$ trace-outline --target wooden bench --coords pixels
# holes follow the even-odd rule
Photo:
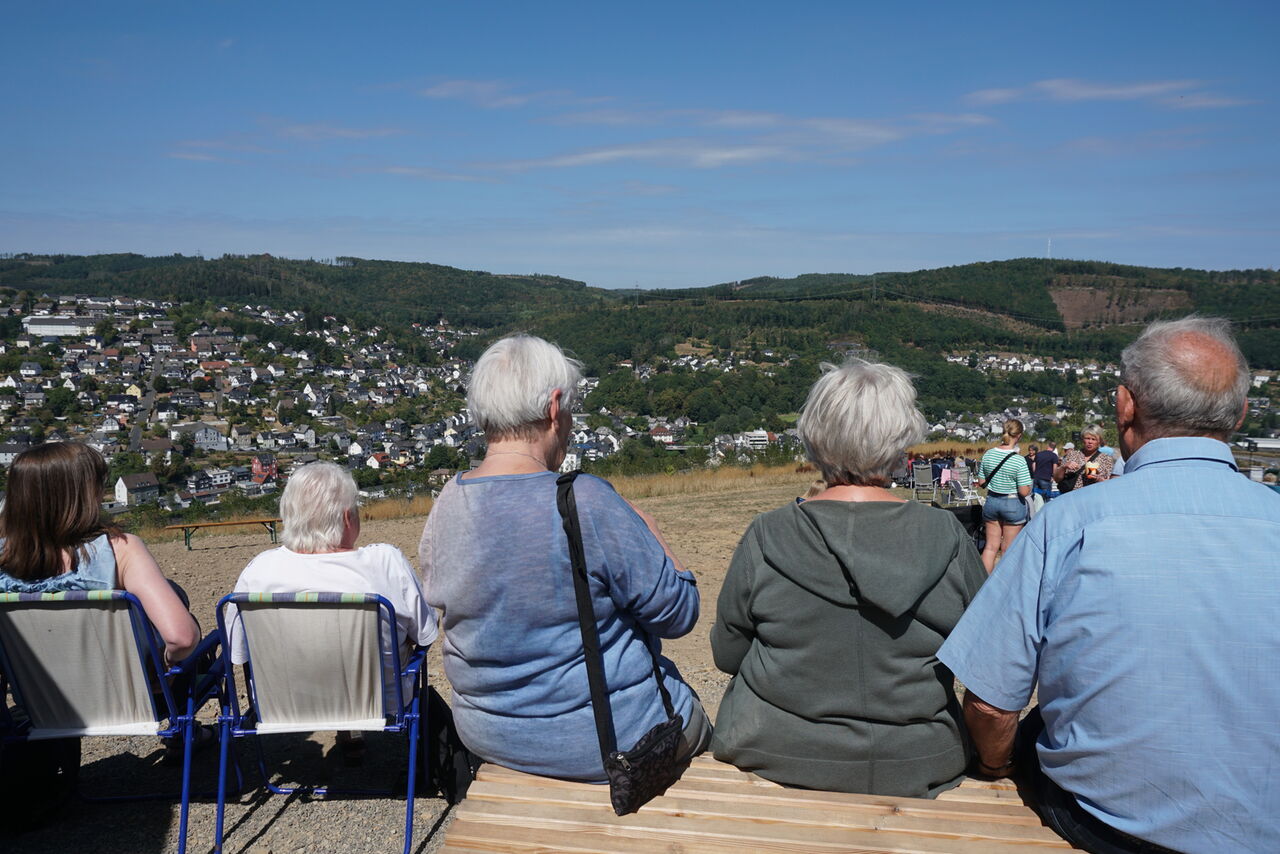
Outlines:
[[[441,851],[454,854],[548,852],[643,854],[777,852],[856,852],[860,854],[1027,854],[1077,850],[1061,839],[1022,801],[1012,781],[967,781],[935,800],[788,789],[705,756],[695,759],[678,783],[634,814],[620,818],[612,812],[606,787],[534,776],[488,764],[482,766],[447,833]]]
[[[278,542],[277,529],[277,524],[282,521],[280,517],[270,518],[251,519],[230,521],[198,522],[178,524],[165,526],[165,530],[174,530],[181,529],[184,535],[184,539],[187,550],[192,550],[191,542],[193,533],[200,528],[261,524],[269,531],[272,545]]]

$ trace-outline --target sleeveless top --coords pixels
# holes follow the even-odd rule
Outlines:
[[[15,578],[0,569],[0,593],[48,593],[70,591],[109,590],[118,588],[115,556],[107,534],[103,533],[83,546],[84,554],[78,555],[78,566],[74,571],[46,578],[27,580]],[[4,540],[0,539],[0,548]]]

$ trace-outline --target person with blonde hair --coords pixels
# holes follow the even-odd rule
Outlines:
[[[1105,481],[1111,478],[1116,460],[1110,453],[1104,453],[1102,449],[1104,442],[1104,429],[1099,425],[1095,424],[1085,427],[1081,432],[1082,450],[1073,448],[1065,453],[1059,463],[1055,468],[1054,475],[1059,484],[1059,491],[1064,494],[1077,488]]]
[[[1031,516],[1026,500],[1032,488],[1031,472],[1021,456],[1018,443],[1024,431],[1022,423],[1015,418],[1004,421],[1001,444],[987,450],[980,461],[978,485],[987,487],[987,495],[983,505],[982,516],[985,526],[985,543],[981,560],[989,573],[993,571],[1000,552],[1008,548]]]
[[[535,774],[594,782],[605,782],[576,602],[568,540],[557,506],[557,472],[565,458],[582,366],[554,344],[528,334],[497,340],[476,361],[467,390],[468,413],[487,439],[487,451],[479,467],[456,476],[444,486],[424,526],[419,553],[427,600],[444,614],[444,668],[451,684],[454,719],[463,743],[484,760]],[[618,495],[607,481],[583,474],[571,486],[581,526],[591,606],[595,614],[607,696],[619,749],[626,751],[654,727],[669,720],[656,680],[660,679],[684,725],[676,759],[683,761],[704,750],[710,738],[710,721],[674,663],[661,655],[661,639],[683,637],[697,624],[700,602],[695,580],[669,549],[652,518]]]
[[[825,488],[801,503],[791,502],[753,520],[735,551],[719,597],[711,641],[716,666],[733,677],[721,702],[712,743],[716,758],[784,785],[813,789],[928,798],[960,783],[967,760],[966,741],[951,678],[935,654],[986,577],[970,539],[952,513],[895,496],[887,486],[907,447],[924,439],[926,428],[909,375],[896,367],[853,359],[838,367],[827,365],[809,394],[797,425],[809,459],[822,472]]]

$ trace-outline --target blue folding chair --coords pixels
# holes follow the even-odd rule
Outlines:
[[[217,693],[222,683],[216,674],[196,674],[198,662],[211,659],[219,641],[216,632],[206,636],[189,658],[172,667],[164,667],[160,643],[137,598],[127,592],[106,590],[50,593],[0,593],[0,732],[5,742],[95,736],[181,736],[183,747],[182,779],[180,797],[179,854],[185,851],[190,798],[190,775],[195,729],[195,712]],[[113,801],[172,798],[172,793],[83,798],[88,800]],[[4,701],[6,689],[11,691],[22,716],[11,715]],[[188,688],[177,696],[170,684],[179,678]]]
[[[223,640],[225,691],[221,727],[219,794],[215,830],[215,852],[222,852],[227,767],[232,739],[270,734],[340,730],[408,733],[408,753],[404,854],[411,848],[425,649],[416,649],[402,668],[393,606],[380,595],[316,592],[279,594],[234,593],[224,597],[217,607],[218,630]],[[339,790],[322,786],[281,787],[271,783],[260,741],[255,741],[263,784],[273,793],[389,795],[393,790]],[[241,636],[249,654],[243,669],[249,707],[240,709],[231,654]]]

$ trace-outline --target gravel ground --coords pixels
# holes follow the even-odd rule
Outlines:
[[[714,619],[715,601],[733,550],[751,518],[802,493],[807,481],[800,477],[796,484],[705,495],[652,498],[637,502],[655,516],[675,552],[699,578],[703,613],[698,627],[687,637],[664,643],[664,651],[677,663],[713,718],[728,678],[713,667],[706,633]],[[231,854],[283,854],[287,852],[399,852],[403,844],[404,798],[336,796],[324,799],[267,794],[254,770],[245,793],[227,806],[225,850]],[[0,834],[0,850],[11,853],[176,852],[179,815],[174,802],[156,800],[125,803],[72,802],[58,821],[41,830],[18,834]],[[261,739],[274,782],[283,786],[295,781],[355,788],[387,788],[404,777],[404,742],[397,736],[370,733],[368,755],[362,768],[344,768],[330,732],[309,735],[278,735]],[[152,550],[166,574],[189,591],[192,609],[207,631],[213,626],[213,606],[231,587],[248,559],[270,547],[265,532],[244,528],[229,536],[198,532],[189,553],[180,541],[154,544]],[[158,739],[85,738],[81,772],[81,790],[101,796],[177,790],[179,771],[160,765],[161,751]],[[218,753],[210,749],[198,755],[193,770],[193,786],[208,793],[191,806],[188,844],[194,853],[212,850]],[[413,851],[431,852],[439,850],[452,813],[440,798],[416,798]],[[391,542],[415,562],[422,518],[365,522],[361,543]],[[428,658],[429,681],[448,699],[437,642]],[[241,744],[247,774],[251,769],[252,745]],[[211,721],[217,711],[210,703],[200,718]]]

